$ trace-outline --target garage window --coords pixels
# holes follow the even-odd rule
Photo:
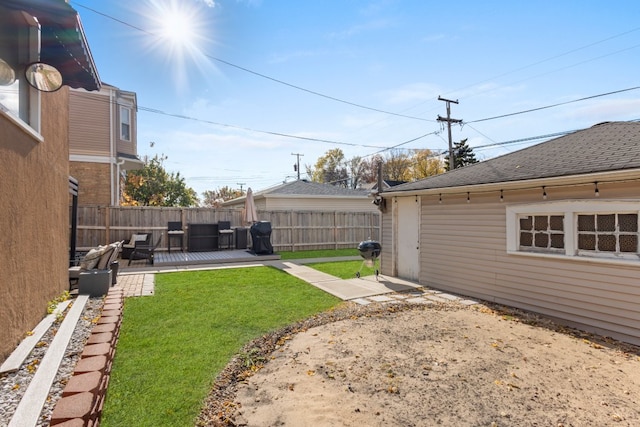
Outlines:
[[[558,256],[628,260],[640,262],[640,201],[601,201],[577,200],[575,201],[550,202],[513,206],[508,206],[506,210],[507,224],[507,252],[512,253],[525,253]]]
[[[638,213],[609,213],[605,214],[579,214],[577,217],[578,251],[588,251],[594,253],[611,253],[615,254],[638,253]]]
[[[564,252],[564,217],[561,215],[524,215],[519,217],[519,245],[522,250],[533,250],[555,252]]]

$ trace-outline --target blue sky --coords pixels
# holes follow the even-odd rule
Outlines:
[[[222,187],[263,189],[295,178],[293,153],[302,153],[301,164],[312,164],[329,149],[341,148],[347,158],[371,155],[386,148],[447,150],[447,132],[436,119],[447,114],[440,97],[460,101],[451,106],[451,117],[465,121],[453,127],[453,141],[466,138],[480,159],[489,159],[544,140],[535,140],[483,148],[487,145],[588,127],[600,122],[640,119],[640,89],[626,90],[640,86],[640,2],[635,0],[603,1],[458,1],[450,4],[426,0],[122,0],[70,0],[80,15],[102,81],[138,94],[138,149],[140,156],[164,154],[166,170],[180,173],[197,193]],[[566,104],[523,114],[509,114],[562,103]],[[617,91],[621,92],[577,102],[572,101]],[[179,27],[186,15],[187,27]]]

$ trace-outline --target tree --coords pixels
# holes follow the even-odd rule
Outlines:
[[[314,167],[306,165],[307,174],[313,182],[326,183],[347,187],[348,177],[347,168],[344,162],[344,154],[341,149],[337,148],[328,150],[325,155],[318,158]]]
[[[436,156],[431,150],[425,149],[416,151],[412,159],[412,179],[417,180],[443,173],[445,170],[445,166],[440,156]]]
[[[477,163],[478,161],[475,157],[472,148],[467,145],[467,139],[463,139],[458,143],[454,143],[453,149],[454,159],[454,169],[466,166],[470,164]],[[445,161],[445,168],[448,172],[450,169],[449,160],[448,155]]]
[[[378,166],[379,163],[384,163],[383,157],[377,154],[366,160],[366,159],[362,161],[363,165],[362,170],[362,174],[359,178],[359,182],[362,184],[367,183],[372,183],[377,182]]]
[[[192,206],[197,206],[199,202],[197,197],[197,193],[191,188],[186,186],[184,178],[178,173],[167,173],[163,166],[163,162],[168,157],[155,155],[151,160],[146,160],[142,169],[132,171],[128,171],[123,190],[123,200],[122,205],[127,206],[179,206],[183,207]]]
[[[412,160],[409,155],[398,150],[390,150],[385,157],[384,164],[384,170],[383,175],[385,179],[396,181],[407,181],[411,180],[411,172]]]
[[[203,192],[203,206],[210,207],[218,207],[220,204],[222,202],[240,197],[244,195],[244,191],[236,189],[232,189],[227,186],[225,186],[216,190],[208,190]]]

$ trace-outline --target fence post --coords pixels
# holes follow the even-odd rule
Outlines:
[[[289,210],[289,219],[290,229],[289,234],[291,246],[291,251],[295,253],[296,247],[295,249],[295,244],[297,237],[298,236],[294,236],[294,233],[298,234],[294,226],[294,219],[293,210]]]
[[[334,249],[338,250],[338,240],[337,211],[334,211],[333,220],[333,227],[334,245]]]
[[[110,242],[110,213],[109,206],[108,206],[106,207],[105,208],[105,244],[109,244]]]

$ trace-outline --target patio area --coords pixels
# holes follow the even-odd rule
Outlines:
[[[280,260],[280,255],[276,254],[264,255],[258,255],[249,250],[243,249],[233,249],[220,251],[200,252],[174,251],[170,252],[164,251],[159,251],[154,254],[154,264],[152,265],[145,259],[137,260],[133,260],[129,266],[129,259],[119,259],[119,266],[120,270],[143,269],[147,270],[152,269],[164,269],[174,267],[180,267],[212,265],[234,263],[258,262]]]

